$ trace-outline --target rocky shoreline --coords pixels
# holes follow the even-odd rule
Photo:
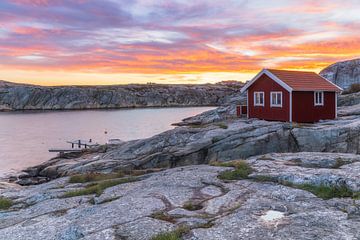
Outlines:
[[[153,239],[166,234],[189,240],[222,239],[359,239],[360,208],[360,121],[355,95],[340,96],[339,119],[312,124],[295,124],[236,118],[234,105],[244,102],[244,96],[234,98],[230,104],[184,120],[176,128],[149,138],[102,146],[76,154],[70,154],[52,159],[42,164],[27,169],[13,180],[25,186],[9,183],[0,187],[1,197],[9,202],[9,206],[0,211],[0,236],[7,239],[107,239],[111,240],[126,239],[130,240]]]

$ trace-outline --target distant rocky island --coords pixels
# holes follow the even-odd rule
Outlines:
[[[98,86],[70,86],[50,87],[22,84],[17,84],[0,80],[0,111],[29,110],[70,110],[93,109],[127,108],[140,107],[172,107],[195,106],[217,106],[226,103],[229,97],[239,92],[242,85],[233,83],[205,84],[195,85],[187,84],[140,84],[120,85]]]

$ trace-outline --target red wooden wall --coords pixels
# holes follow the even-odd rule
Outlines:
[[[336,114],[335,105],[336,104],[335,97],[335,92],[324,92],[324,106],[314,106],[314,92],[292,92],[293,118],[293,122],[310,122],[308,123],[316,122],[322,119],[334,119]]]
[[[289,92],[282,87],[266,75],[264,74],[255,82],[248,88],[248,106],[249,118],[255,118],[269,120],[285,121],[289,121]],[[270,91],[281,91],[283,99],[282,100],[282,107],[270,107]],[[265,105],[263,106],[254,106],[254,92],[263,90],[265,97],[264,95]]]

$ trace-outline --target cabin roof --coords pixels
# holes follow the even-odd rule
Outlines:
[[[244,86],[241,91],[243,92],[249,88],[254,82],[264,74],[268,75],[272,79],[289,91],[329,91],[338,92],[342,91],[342,89],[328,80],[324,78],[318,74],[314,72],[298,71],[280,70],[272,69],[263,69],[260,73],[256,75],[253,79]]]

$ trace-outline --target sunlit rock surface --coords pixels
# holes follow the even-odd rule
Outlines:
[[[104,193],[97,197],[93,195],[65,198],[60,198],[65,192],[81,188],[84,184],[70,184],[67,177],[54,180],[48,183],[23,188],[19,190],[11,189],[0,190],[1,195],[13,199],[15,204],[9,211],[0,211],[0,238],[11,240],[16,239],[112,239],[149,239],[158,233],[171,231],[182,225],[189,225],[189,230],[182,239],[222,239],[357,239],[360,235],[359,223],[360,215],[360,200],[354,200],[350,198],[323,200],[306,191],[271,182],[259,182],[251,179],[232,181],[223,181],[217,178],[218,173],[232,168],[198,165],[175,168],[142,176],[140,181],[119,185],[106,189]],[[330,183],[333,176],[346,178],[346,182],[352,182],[359,187],[359,177],[351,174],[343,175],[346,169],[353,169],[355,165],[360,163],[357,155],[348,154],[298,153],[295,157],[288,154],[272,154],[254,157],[247,161],[254,168],[254,172],[250,177],[257,174],[282,176],[291,175],[297,176],[297,181],[307,181],[311,178]],[[184,210],[184,204],[191,202],[200,204],[200,209],[194,211]],[[343,165],[338,169],[332,168],[334,159],[343,158]],[[160,213],[171,217],[166,220],[156,218],[155,213]],[[95,203],[90,201],[95,197]],[[320,159],[321,165],[317,164]]]

